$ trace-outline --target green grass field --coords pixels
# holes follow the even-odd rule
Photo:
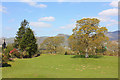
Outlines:
[[[41,55],[41,56],[30,59],[16,59],[15,62],[10,62],[11,66],[12,67],[6,67],[2,68],[2,77],[5,78],[117,78],[118,76],[118,57],[112,56],[106,56],[98,58],[71,58],[75,56],[76,55]]]

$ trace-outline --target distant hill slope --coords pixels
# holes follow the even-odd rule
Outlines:
[[[117,42],[119,38],[120,40],[120,31],[115,31],[113,32],[108,32],[106,35],[109,37],[110,41],[116,40]]]
[[[120,40],[120,31],[115,31],[113,32],[109,32],[106,34],[110,39],[110,41],[114,41],[112,40],[118,41],[119,38]],[[37,37],[37,43],[39,44],[43,42],[48,36],[45,36],[41,37]],[[67,40],[68,39],[70,35],[64,34],[59,34],[55,36],[61,36],[65,37],[65,43],[63,44],[68,45]],[[6,39],[6,43],[13,43],[14,42],[14,38],[4,38]],[[0,37],[0,46],[3,42],[3,41]]]
[[[6,43],[14,43],[14,38],[5,38]],[[3,42],[4,37],[3,39],[1,39],[3,38],[0,38],[0,46]]]
[[[43,42],[47,37],[48,36],[43,36],[45,37],[37,37],[37,44],[39,44]]]

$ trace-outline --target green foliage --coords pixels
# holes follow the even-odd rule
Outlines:
[[[44,49],[46,53],[60,53],[63,49],[63,53],[64,51],[64,49],[62,44],[64,43],[64,37],[49,37],[47,38],[43,41],[44,42],[40,44],[40,49],[43,50]],[[62,50],[60,50],[61,48]]]
[[[60,54],[64,55],[65,51],[65,48],[62,46],[58,46],[56,49],[56,53],[59,54]]]
[[[65,49],[65,51],[67,54],[68,55],[77,55],[70,49]]]
[[[8,62],[10,58],[10,54],[9,54],[12,49],[13,49],[13,45],[12,44],[8,44],[6,48],[2,50],[2,64],[4,64]]]
[[[23,51],[27,51],[25,52],[29,54],[27,54],[29,58],[30,57],[31,57],[37,52],[37,48],[36,39],[33,32],[29,27],[28,29],[27,27],[26,32],[23,36],[21,41],[20,42],[20,49]]]
[[[0,53],[2,53],[2,47],[0,47]]]
[[[119,44],[118,46],[119,43],[115,41],[110,41],[106,44],[107,50],[104,54],[104,55],[113,56],[118,56],[119,50],[119,46],[118,48]]]
[[[14,48],[12,51],[12,53],[9,53],[10,57],[13,58],[22,58],[23,56],[23,54],[16,49]]]
[[[20,43],[24,34],[25,34],[26,28],[27,24],[28,26],[28,22],[29,21],[25,20],[21,22],[21,26],[17,32],[14,42],[14,46],[15,48],[19,48],[20,47]]]
[[[108,50],[104,47],[101,49],[96,49],[96,53],[103,53]]]
[[[12,49],[13,51],[13,45],[12,44],[8,44],[7,47],[1,52],[5,55],[3,56],[8,56],[6,57],[10,58],[10,55],[9,54]]]
[[[5,54],[2,54],[2,64],[4,64],[8,62],[9,60],[9,56]]]
[[[9,53],[12,49],[13,51],[14,46],[13,48],[13,44],[7,44],[7,49],[6,49]]]
[[[81,53],[80,51],[81,51],[86,54],[86,57],[90,57],[87,55],[91,53],[94,54],[96,54],[96,52],[95,52],[97,48],[102,49],[102,47],[104,44],[104,43],[108,41],[108,37],[105,36],[105,33],[107,33],[107,31],[106,27],[100,27],[99,24],[100,21],[98,19],[94,18],[84,18],[82,19],[77,21],[76,27],[73,29],[73,34],[69,37],[68,42],[69,40],[69,46],[73,51]]]
[[[26,28],[28,25],[29,27],[29,24],[27,20],[25,20],[21,22],[21,26],[18,31],[15,38],[14,43],[14,47],[18,49],[20,52],[19,54],[13,54],[20,57],[32,57],[35,53],[36,55],[37,49],[36,39],[33,32],[30,28]]]

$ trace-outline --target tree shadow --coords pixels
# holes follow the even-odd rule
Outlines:
[[[36,54],[36,55],[29,57],[31,56],[26,55],[22,58],[24,59],[27,59],[35,57],[38,57],[42,54]]]
[[[35,57],[39,57],[40,55],[41,54],[37,54],[36,56],[35,54]]]
[[[104,56],[99,55],[89,55],[88,59],[89,58],[100,58]],[[85,55],[76,55],[74,56],[70,58],[85,58]]]
[[[1,62],[0,67],[11,67],[11,65],[7,63],[3,63],[3,65]]]

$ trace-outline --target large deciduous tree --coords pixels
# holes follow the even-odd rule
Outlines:
[[[80,20],[79,19],[76,23],[76,27],[73,29],[73,33],[69,38],[69,40],[68,38],[70,48],[75,51],[85,53],[85,56],[86,58],[89,57],[89,53],[96,53],[96,51],[94,50],[102,48],[105,44],[105,43],[108,39],[109,38],[105,36],[105,33],[107,33],[107,31],[106,27],[100,27],[99,24],[100,20],[99,20],[95,18],[84,18]]]
[[[63,42],[64,44],[64,37],[50,37],[46,38],[43,42],[43,44],[42,42],[40,46],[42,46],[40,47],[47,50],[47,52],[52,53],[57,53],[59,47],[62,46]]]

